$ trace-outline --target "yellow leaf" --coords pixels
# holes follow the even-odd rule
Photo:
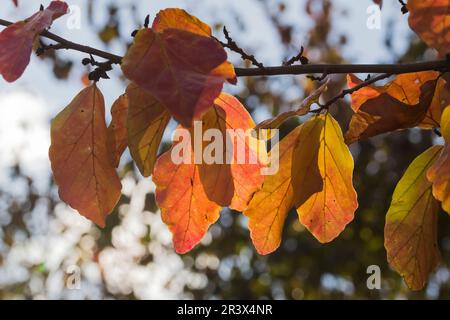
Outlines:
[[[329,242],[339,235],[344,228],[354,218],[354,213],[357,208],[357,196],[352,184],[353,166],[353,160],[348,148],[343,139],[339,124],[328,114],[316,116],[295,129],[279,142],[279,171],[274,175],[266,176],[262,189],[255,194],[244,214],[249,217],[249,227],[254,245],[259,253],[267,254],[277,249],[280,243],[283,225],[288,212],[292,207],[296,207],[300,221],[320,242]]]
[[[438,202],[433,198],[431,184],[426,177],[426,172],[437,158],[442,148],[441,146],[433,146],[415,159],[408,168],[396,187],[392,198],[392,202],[386,217],[385,234],[385,246],[389,264],[399,273],[403,276],[408,287],[414,290],[419,290],[423,288],[430,273],[436,268],[440,261],[440,255],[437,245],[437,220]]]
[[[128,131],[128,143],[131,154],[142,175],[147,177],[151,175],[155,164],[158,150],[164,131],[170,119],[170,114],[162,104],[149,93],[133,83],[127,87],[126,93],[129,101],[129,107],[127,123]]]
[[[274,175],[270,175],[266,176],[262,187],[253,197],[247,209],[243,212],[249,219],[249,229],[253,243],[259,254],[268,254],[274,251],[279,247],[284,223],[289,210],[293,207],[293,198],[294,192],[291,182],[292,158],[294,150],[300,145],[299,141],[300,137],[304,134],[303,129],[304,125],[300,125],[291,132],[279,142],[279,171]],[[269,159],[273,155],[269,152]]]
[[[352,156],[344,140],[339,124],[330,114],[317,116],[307,123],[311,133],[306,136],[305,146],[299,148],[297,158],[294,163],[300,167],[295,170],[295,182],[300,184],[299,191],[296,195],[296,206],[300,221],[321,243],[330,242],[342,232],[347,224],[353,220],[355,212],[358,206],[357,195],[352,182],[354,163]]]

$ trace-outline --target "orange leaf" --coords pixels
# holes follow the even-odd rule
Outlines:
[[[440,73],[433,71],[425,71],[423,72],[409,73],[396,76],[394,80],[383,86],[376,86],[372,85],[364,87],[358,90],[351,95],[352,101],[352,108],[356,113],[364,103],[371,99],[378,98],[381,94],[386,93],[397,100],[408,105],[415,105],[420,102],[421,88],[428,81],[437,79]],[[347,82],[349,89],[364,82],[352,74],[347,74]]]
[[[151,175],[156,161],[158,149],[161,142],[164,131],[170,119],[170,115],[166,108],[150,94],[133,83],[128,86],[126,91],[129,101],[129,109],[127,122],[128,132],[128,143],[131,154],[142,175],[147,177]]]
[[[202,36],[211,37],[212,33],[210,27],[199,19],[191,15],[182,9],[174,8],[170,8],[159,11],[153,22],[152,29],[156,32],[160,33],[167,29],[171,28],[183,30],[191,32]]]
[[[255,123],[243,105],[233,96],[223,93],[215,100],[214,106],[204,116],[202,120],[202,132],[206,134],[207,130],[218,130],[220,137],[214,137],[214,141],[204,143],[204,154],[209,149],[208,155],[213,163],[206,164],[204,160],[199,166],[200,177],[209,199],[222,206],[227,206],[238,211],[243,211],[254,193],[261,185],[264,179],[261,173],[262,164],[259,158],[256,138],[247,135],[246,131],[255,128]],[[233,144],[233,150],[227,150],[227,140]],[[232,132],[236,133],[234,137],[230,136]],[[227,161],[228,156],[231,161]]]
[[[450,103],[450,87],[447,81],[443,78],[439,78],[436,87],[434,95],[430,106],[425,117],[419,125],[422,129],[432,129],[440,126],[441,120],[441,116],[443,111]]]
[[[219,96],[224,82],[230,75],[221,66],[227,59],[226,53],[222,47],[216,40],[187,31],[170,28],[158,33],[151,29],[142,29],[136,34],[134,42],[128,51],[122,62],[122,69],[126,77],[150,93],[164,105],[183,126],[190,127],[194,119],[199,119],[212,106],[215,99]]]
[[[52,123],[51,130],[51,144],[49,152],[54,179],[59,188],[59,195],[61,199],[81,214],[94,222],[104,228],[106,217],[115,207],[120,197],[121,191],[121,184],[115,169],[111,163],[107,145],[107,129],[105,121],[104,99],[101,93],[94,84],[80,92],[68,106],[56,116]]]
[[[243,214],[249,218],[249,228],[252,241],[259,254],[268,254],[276,250],[280,245],[283,228],[288,212],[294,205],[294,196],[298,191],[293,188],[299,185],[291,181],[293,172],[292,170],[293,156],[297,149],[303,146],[305,135],[304,124],[296,128],[280,141],[278,146],[279,158],[279,171],[274,175],[270,175],[266,176],[261,189],[256,192]],[[269,152],[269,160],[273,155]]]
[[[433,146],[415,159],[408,168],[396,187],[392,198],[392,202],[386,217],[385,234],[385,246],[389,264],[404,277],[406,284],[413,290],[419,290],[423,288],[429,275],[440,263],[440,255],[437,244],[437,222],[438,202],[433,198],[431,184],[426,177],[426,172],[437,158],[442,147],[438,146]]]
[[[0,34],[0,73],[7,82],[14,82],[22,75],[30,61],[30,57],[32,52],[34,42],[41,32],[51,26],[52,22],[61,16],[67,13],[68,9],[68,5],[62,1],[52,1],[45,10],[39,11],[24,21],[20,21],[13,24],[4,29]]]
[[[118,165],[119,167],[120,159],[127,146],[127,126],[126,126],[128,111],[128,97],[124,94],[119,97],[114,103],[111,109],[112,120],[108,128],[108,147],[110,151],[110,155],[112,163],[117,169]]]
[[[292,117],[297,116],[301,116],[305,115],[309,112],[312,105],[318,102],[321,95],[327,88],[329,81],[328,77],[327,81],[314,91],[304,100],[302,102],[299,107],[295,110],[285,112],[280,114],[274,118],[266,120],[260,123],[255,129],[265,129],[272,128],[270,129],[278,128],[283,122]]]
[[[300,222],[321,242],[328,242],[337,237],[349,222],[353,219],[357,204],[357,196],[352,184],[353,166],[353,160],[349,151],[343,140],[342,134],[338,123],[328,114],[316,116],[295,129],[279,142],[279,170],[275,175],[267,176],[261,190],[255,194],[244,214],[249,217],[249,227],[254,245],[260,254],[267,254],[277,249],[280,243],[283,225],[288,212],[292,207],[296,207]]]
[[[164,222],[168,225],[173,235],[173,241],[175,249],[178,253],[185,253],[189,251],[200,242],[210,226],[219,218],[220,206],[208,199],[200,178],[198,166],[194,164],[193,154],[192,149],[189,164],[175,164],[172,160],[171,155],[173,147],[157,159],[153,176],[153,180],[156,185],[156,201],[161,210],[162,218]]]
[[[410,12],[409,19],[409,25],[427,45],[437,50],[441,56],[444,56],[450,52],[450,4],[449,0],[408,0],[407,6]]]
[[[441,120],[441,126],[442,134],[445,140],[445,146],[436,162],[430,168],[427,173],[427,178],[433,185],[433,194],[435,198],[442,202],[442,206],[445,211],[450,214],[450,105],[443,112]]]
[[[397,77],[395,81],[383,87],[375,87],[373,86],[361,89],[352,94],[352,107],[356,112],[352,117],[350,122],[349,129],[345,136],[346,143],[350,144],[358,140],[368,138],[379,134],[401,129],[405,129],[419,125],[425,117],[432,102],[436,87],[437,79],[429,80],[434,75],[426,73],[415,73]],[[356,83],[355,77],[350,76],[350,80],[351,86]]]

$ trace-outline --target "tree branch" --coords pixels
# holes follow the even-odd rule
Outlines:
[[[328,109],[328,108],[339,100],[345,97],[346,95],[351,94],[365,87],[375,83],[376,82],[387,78],[393,75],[393,74],[388,73],[384,73],[374,77],[372,77],[351,88],[342,90],[342,92],[338,95],[329,100],[324,104],[319,106],[321,107],[317,109],[312,111],[312,112],[317,113],[321,112],[323,110]]]
[[[325,74],[329,75],[334,74],[361,73],[376,73],[399,74],[432,70],[437,71],[450,71],[450,61],[444,60],[431,61],[403,64],[317,64],[297,65],[281,66],[258,68],[235,68],[237,77],[252,76],[265,76],[288,75],[321,74]],[[117,55],[94,48],[76,43],[65,39],[55,34],[48,31],[41,32],[42,37],[47,38],[56,42],[53,46],[54,49],[69,49],[81,52],[103,58],[114,64],[120,64],[122,60],[121,56]],[[0,19],[0,25],[7,26],[13,24],[7,20]]]
[[[62,49],[71,49],[77,51],[82,52],[96,56],[106,59],[115,64],[120,64],[122,57],[117,55],[112,54],[98,49],[76,43],[65,39],[55,34],[48,31],[43,31],[41,34],[42,37],[47,38],[54,41],[59,44],[57,48]],[[7,26],[12,25],[12,22],[0,19],[0,25]]]

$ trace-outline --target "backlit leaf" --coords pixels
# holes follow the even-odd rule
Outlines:
[[[353,168],[353,160],[348,148],[344,143],[342,134],[338,123],[328,114],[316,116],[295,129],[279,142],[279,170],[275,175],[267,176],[261,189],[254,196],[244,214],[249,217],[249,227],[254,245],[260,254],[267,254],[275,250],[280,244],[283,225],[288,211],[293,207],[297,208],[300,222],[321,242],[329,242],[339,235],[345,227],[353,218],[358,205],[357,196],[352,184]]]
[[[202,120],[202,132],[204,133],[211,129],[216,129],[222,138],[218,141],[211,137],[212,142],[204,141],[204,155],[209,145],[213,146],[218,143],[219,148],[211,148],[207,154],[215,162],[206,164],[204,160],[199,166],[201,180],[209,199],[222,206],[227,206],[238,211],[243,211],[254,193],[261,185],[264,179],[261,173],[262,164],[259,158],[257,147],[257,139],[246,132],[254,128],[255,123],[243,105],[233,96],[223,93],[215,100],[214,106],[204,116]]]
[[[94,222],[104,228],[106,218],[116,205],[120,197],[121,191],[121,183],[110,158],[107,143],[107,129],[105,121],[105,109],[103,96],[95,85],[91,85],[80,92],[68,106],[56,116],[52,123],[51,130],[51,144],[49,153],[54,179],[59,188],[59,195],[61,199],[81,214]]]
[[[433,186],[433,194],[435,198],[442,202],[442,206],[445,211],[450,214],[450,107],[446,107],[442,115],[441,122],[441,132],[445,140],[445,146],[436,162],[431,166],[427,173],[428,180],[432,182]]]
[[[440,255],[437,245],[437,222],[438,202],[433,198],[431,183],[427,180],[426,172],[437,158],[442,148],[438,146],[433,146],[415,159],[408,168],[396,187],[392,198],[392,202],[386,217],[385,234],[385,246],[389,263],[395,270],[403,276],[408,287],[414,290],[419,290],[423,288],[430,273],[436,268],[440,261]]]
[[[156,161],[158,149],[161,142],[164,131],[170,119],[170,115],[167,109],[157,100],[150,94],[133,83],[128,86],[126,91],[129,102],[129,109],[127,122],[128,132],[128,143],[131,154],[142,175],[146,177],[151,175]]]
[[[409,19],[409,25],[429,47],[436,48],[442,57],[450,52],[450,0],[408,0],[407,6],[410,12]]]
[[[301,116],[305,115],[309,112],[312,105],[318,102],[321,95],[327,88],[329,81],[329,77],[326,82],[317,89],[310,94],[300,105],[297,109],[285,112],[280,114],[274,118],[266,120],[260,123],[255,129],[265,129],[272,128],[270,129],[278,128],[283,122],[292,117],[297,116]]]
[[[385,93],[405,104],[412,105],[418,104],[420,100],[421,90],[421,86],[425,84],[428,81],[438,79],[439,73],[434,71],[424,71],[426,72],[407,73],[396,76],[392,81],[383,86],[378,86],[372,85],[366,86],[351,94],[352,108],[356,113],[360,108],[361,106],[369,100],[379,97],[381,94]],[[352,74],[347,74],[347,84],[350,89],[363,82],[361,79]]]
[[[191,32],[206,37],[212,38],[212,32],[209,26],[196,17],[191,15],[182,9],[176,8],[170,8],[159,11],[153,22],[152,29],[156,32],[160,33],[167,29],[172,28]],[[237,81],[233,65],[230,62],[226,61],[215,70],[216,73],[226,75],[226,79],[231,83],[235,84]]]
[[[166,29],[172,28],[177,29],[188,31],[196,34],[208,37],[212,36],[211,28],[205,23],[196,17],[191,15],[182,9],[176,8],[169,8],[160,11],[156,16],[153,22],[152,29],[156,32],[162,32]]]
[[[361,89],[352,94],[352,107],[356,112],[352,117],[350,122],[349,129],[345,136],[346,143],[350,144],[358,140],[368,138],[380,134],[401,129],[405,129],[419,125],[425,117],[432,102],[436,87],[437,79],[427,80],[435,76],[427,73],[416,73],[399,76],[391,83],[383,87],[378,87],[372,86]],[[355,81],[356,77],[350,77],[349,85],[352,86],[359,82]]]
[[[199,119],[212,106],[215,99],[219,96],[225,80],[229,78],[228,69],[222,67],[222,63],[226,62],[227,56],[221,45],[214,39],[178,29],[168,28],[159,33],[151,29],[142,29],[136,34],[134,42],[128,51],[122,62],[122,69],[126,77],[150,93],[164,105],[183,126],[190,127],[194,119]]]
[[[300,221],[321,243],[330,242],[342,232],[347,224],[353,220],[355,212],[358,206],[357,195],[352,182],[354,163],[352,156],[344,140],[339,124],[333,119],[330,114],[315,117],[304,125],[310,133],[305,135],[305,146],[300,148],[294,162],[296,167],[294,179],[298,183],[302,183],[296,195],[296,206]]]
[[[450,103],[450,87],[448,83],[444,78],[440,78],[437,83],[434,95],[430,106],[425,117],[421,122],[419,126],[424,129],[431,129],[440,126],[442,112]]]
[[[181,253],[185,253],[189,251],[200,242],[210,226],[219,218],[219,214],[221,207],[209,199],[201,182],[198,166],[194,164],[194,153],[191,145],[190,160],[188,164],[175,164],[172,160],[171,155],[173,147],[157,159],[153,176],[153,180],[156,185],[156,201],[161,210],[162,219],[168,226],[173,235],[173,242],[176,252]]]
[[[13,24],[4,29],[0,34],[0,73],[6,81],[13,82],[20,78],[29,63],[34,43],[39,34],[50,26],[54,20],[67,13],[68,9],[68,5],[62,1],[52,1],[46,9],[39,11],[27,19]]]
[[[118,165],[119,167],[120,159],[123,153],[127,146],[127,126],[128,104],[128,97],[125,95],[121,95],[114,103],[111,109],[112,120],[108,128],[108,147],[110,151],[110,155],[112,163],[117,169]]]
[[[247,209],[242,213],[249,218],[249,229],[253,244],[259,253],[264,255],[275,251],[280,245],[283,228],[288,212],[294,205],[294,194],[299,191],[294,189],[294,184],[291,180],[292,176],[292,171],[293,155],[297,148],[301,148],[305,141],[305,136],[304,124],[296,128],[279,142],[279,171],[274,175],[270,175],[266,176],[261,189],[252,198]],[[269,160],[272,155],[269,152]],[[296,186],[300,185],[302,183],[297,183]]]

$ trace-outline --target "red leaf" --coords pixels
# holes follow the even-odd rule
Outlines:
[[[225,80],[229,77],[229,73],[221,67],[227,58],[226,52],[216,40],[187,31],[170,28],[158,33],[150,29],[142,29],[137,33],[134,43],[128,51],[122,62],[122,69],[126,77],[148,91],[160,101],[183,126],[190,127],[194,119],[200,119],[204,112],[212,106],[215,99],[219,96]]]
[[[34,42],[40,33],[51,26],[52,22],[61,16],[67,13],[68,9],[68,5],[62,1],[52,1],[50,5],[45,9],[36,13],[26,20],[17,22],[4,29],[0,34],[0,73],[7,82],[15,82],[23,73],[29,63]]]
[[[18,0],[13,0],[14,5],[17,7],[18,5]]]
[[[80,92],[68,106],[56,116],[52,123],[51,132],[51,144],[49,152],[54,179],[59,188],[59,195],[61,199],[81,214],[94,222],[104,228],[106,217],[116,205],[121,195],[121,184],[118,176],[111,162],[107,145],[107,129],[105,121],[105,110],[103,96],[95,85],[91,85]]]

